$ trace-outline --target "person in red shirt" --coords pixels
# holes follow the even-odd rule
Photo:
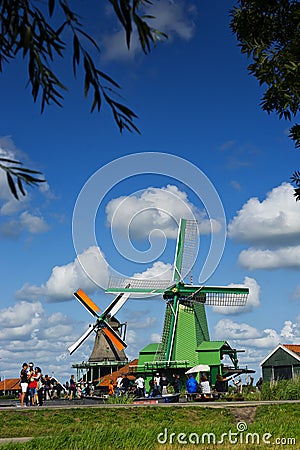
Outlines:
[[[31,406],[34,406],[36,397],[37,397],[37,378],[34,370],[33,363],[29,363],[28,382],[29,382],[28,387],[29,394],[30,398]]]

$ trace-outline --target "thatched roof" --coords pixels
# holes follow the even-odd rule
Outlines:
[[[3,390],[10,391],[17,391],[21,390],[20,386],[19,385],[20,379],[18,378],[13,378],[11,379],[7,379],[0,381],[0,391],[5,391]]]
[[[136,365],[137,365],[139,359],[135,359],[124,366],[118,370],[113,372],[112,374],[108,374],[96,380],[98,382],[97,386],[100,387],[107,387],[109,383],[110,380],[113,380],[114,384],[116,383],[116,379],[121,375],[122,376],[126,374],[128,375],[128,378],[129,380],[133,381],[137,378],[133,375],[129,375],[129,366]]]

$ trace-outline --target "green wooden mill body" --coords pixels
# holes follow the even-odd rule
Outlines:
[[[230,348],[228,344],[219,345],[220,340],[210,349],[201,350],[201,344],[210,341],[205,305],[222,306],[241,306],[245,304],[249,293],[249,288],[197,286],[185,283],[185,279],[189,274],[194,264],[197,252],[198,226],[196,221],[192,220],[181,219],[179,228],[172,280],[111,279],[107,293],[124,293],[150,295],[148,296],[161,294],[166,302],[166,308],[161,342],[154,344],[150,344],[140,351],[138,365],[131,369],[148,376],[157,371],[168,373],[178,371],[182,373],[188,369],[199,364],[208,364],[213,359],[214,363],[211,372],[215,381],[216,373],[226,374],[222,367],[222,357],[227,353],[233,364],[233,369],[239,370],[236,354],[236,350]],[[219,354],[219,359],[212,356],[212,351]]]

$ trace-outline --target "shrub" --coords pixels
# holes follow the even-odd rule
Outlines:
[[[262,400],[300,400],[300,377],[297,377],[290,380],[278,380],[272,381],[268,383],[263,383],[261,395]]]

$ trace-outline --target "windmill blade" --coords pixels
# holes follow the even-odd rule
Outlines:
[[[249,288],[241,287],[217,287],[193,286],[194,291],[187,299],[198,302],[213,306],[245,306],[249,293]]]
[[[98,325],[99,324],[94,324],[96,325],[89,325],[89,327],[83,335],[72,345],[68,348],[70,355],[85,341]]]
[[[77,299],[86,309],[92,316],[99,318],[99,315],[100,309],[88,296],[82,289],[78,289],[78,291],[77,291],[73,294]]]
[[[199,243],[198,229],[198,225],[196,220],[191,220],[181,219],[179,225],[175,256],[174,264],[173,279],[176,283],[184,280],[189,274],[194,265],[197,256]]]
[[[156,295],[163,294],[166,289],[174,284],[173,280],[149,279],[128,278],[110,277],[108,287],[105,293],[116,293],[143,294]]]
[[[120,351],[127,347],[127,345],[121,338],[106,321],[103,321],[100,325],[100,327],[101,331],[105,334],[118,350]]]
[[[130,295],[130,293],[120,293],[111,303],[104,311],[101,317],[104,318],[109,314],[113,317],[116,314],[126,301]]]

